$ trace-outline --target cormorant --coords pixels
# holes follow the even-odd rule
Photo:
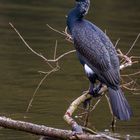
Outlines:
[[[99,93],[95,93],[94,87],[96,80],[99,80],[101,84],[99,87],[103,84],[104,84],[108,87],[109,97],[113,113],[118,119],[123,120],[129,120],[132,115],[132,112],[130,107],[120,87],[120,76],[119,65],[120,67],[119,60],[116,50],[109,38],[104,32],[95,25],[89,21],[84,19],[84,17],[88,12],[90,4],[90,0],[76,0],[76,7],[71,10],[68,15],[67,20],[67,25],[70,33],[73,39],[75,48],[79,59],[84,68],[86,74],[90,82],[90,90],[89,88],[90,93],[94,96]]]

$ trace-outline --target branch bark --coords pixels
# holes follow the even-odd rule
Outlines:
[[[53,138],[65,140],[66,139],[71,139],[88,140],[108,140],[109,138],[109,137],[107,138],[103,135],[105,134],[96,135],[82,134],[75,136],[77,137],[73,136],[73,135],[72,131],[59,129],[48,127],[47,127],[43,125],[39,125],[27,122],[15,120],[13,120],[9,118],[4,117],[0,117],[0,126],[5,128],[12,129],[20,131],[25,131],[23,132],[31,133],[37,135],[51,137]]]

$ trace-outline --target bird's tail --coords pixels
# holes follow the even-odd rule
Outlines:
[[[123,120],[129,120],[132,115],[133,114],[131,109],[125,97],[123,92],[122,92],[121,88],[116,89],[116,90],[109,87],[108,89],[109,91],[109,96],[112,109],[113,113],[118,119]]]

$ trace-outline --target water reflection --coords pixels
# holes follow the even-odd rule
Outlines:
[[[68,128],[62,118],[65,111],[71,101],[81,94],[83,90],[87,89],[88,83],[84,75],[81,67],[75,56],[76,55],[71,55],[65,58],[65,59],[61,64],[62,67],[60,71],[50,76],[41,87],[34,100],[32,108],[28,114],[25,114],[25,112],[28,103],[38,83],[43,75],[39,75],[36,71],[42,70],[46,71],[47,69],[46,65],[42,61],[29,51],[28,51],[15,32],[10,27],[8,23],[11,22],[16,26],[29,44],[36,50],[42,53],[47,57],[51,57],[53,52],[55,41],[57,39],[59,43],[59,54],[67,50],[73,49],[71,44],[67,43],[61,36],[53,32],[46,27],[46,23],[47,23],[60,30],[65,29],[65,16],[73,5],[74,0],[65,2],[64,0],[43,1],[25,0],[20,1],[18,0],[0,0],[0,39],[1,37],[0,45],[0,87],[0,114],[17,119],[29,121],[50,126],[54,126],[60,128]],[[122,50],[126,51],[136,37],[136,36],[140,31],[140,0],[127,0],[121,1],[109,0],[105,1],[101,0],[102,1],[92,1],[90,11],[87,17],[89,19],[99,26],[104,30],[106,29],[108,34],[114,42],[119,38],[121,39],[119,46]],[[134,112],[134,116],[130,122],[117,122],[117,131],[121,136],[125,136],[128,134],[132,135],[135,140],[136,136],[140,136],[140,123],[139,100],[139,96],[133,96],[130,92],[127,95],[129,101],[132,106]],[[93,115],[92,121],[98,130],[103,131],[107,128],[109,128],[111,116],[108,116],[109,112],[106,102],[104,101],[99,106]],[[21,132],[17,132],[9,130],[1,129],[0,132],[0,140],[6,140],[18,139],[23,140],[29,139],[33,140],[38,137],[27,134]],[[132,53],[136,55],[140,55],[140,41],[138,41]],[[139,67],[134,66],[129,70],[132,71],[137,70]],[[24,114],[29,118],[23,119]],[[136,82],[140,83],[139,78]],[[100,114],[104,113],[104,115]]]

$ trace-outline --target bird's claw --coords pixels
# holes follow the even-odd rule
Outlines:
[[[102,86],[102,84],[100,84],[98,85],[93,89],[91,89],[89,90],[89,94],[90,94],[94,97],[100,97],[102,94],[98,92],[101,90]]]

